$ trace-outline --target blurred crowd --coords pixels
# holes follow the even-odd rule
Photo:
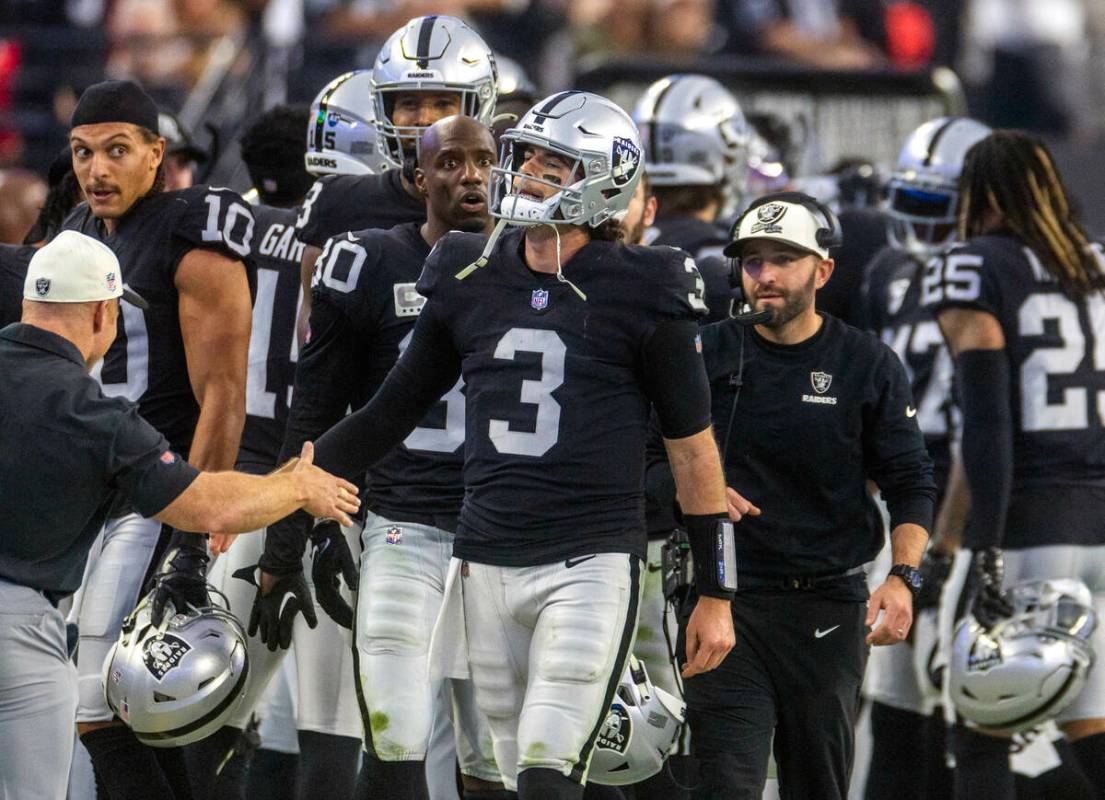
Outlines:
[[[383,36],[405,20],[428,12],[467,17],[497,53],[520,62],[541,93],[571,86],[579,73],[598,69],[611,60],[681,69],[748,64],[767,70],[774,63],[800,69],[891,72],[951,67],[964,79],[970,114],[991,124],[1045,132],[1080,141],[1093,141],[1104,128],[1105,4],[1073,0],[1026,3],[1015,0],[561,0],[67,0],[5,0],[0,11],[0,197],[19,197],[33,204],[44,190],[40,179],[65,141],[64,132],[77,95],[88,85],[107,76],[137,78],[166,110],[178,111],[227,72],[265,72],[266,106],[284,100],[307,101],[328,78],[348,68],[370,66]],[[184,125],[201,126],[201,113],[191,108]]]

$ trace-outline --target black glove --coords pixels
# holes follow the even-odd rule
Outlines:
[[[953,559],[937,550],[930,547],[924,554],[919,568],[922,578],[922,585],[914,599],[913,606],[915,616],[925,609],[938,607],[942,588],[950,572]]]
[[[203,535],[174,532],[170,540],[168,550],[154,579],[151,606],[151,622],[156,626],[161,625],[168,603],[172,604],[174,613],[184,611],[189,605],[200,607],[209,605],[206,577],[206,570],[209,559]]]
[[[317,618],[310,593],[301,571],[279,576],[268,594],[262,594],[258,581],[255,577],[256,567],[244,567],[232,573],[234,577],[244,580],[258,587],[250,617],[248,631],[249,636],[260,634],[260,640],[273,652],[279,647],[286,650],[291,644],[294,619],[301,610],[310,628],[317,628]]]
[[[340,626],[351,629],[353,624],[353,610],[340,593],[339,574],[343,577],[351,591],[357,591],[359,575],[358,567],[352,556],[347,542],[339,524],[333,520],[326,519],[318,522],[311,532],[312,554],[312,579],[318,604]]]
[[[973,595],[971,612],[980,624],[988,629],[1013,613],[1012,607],[1002,592],[1004,566],[1001,548],[989,547],[975,553],[973,557],[971,579],[973,583]]]

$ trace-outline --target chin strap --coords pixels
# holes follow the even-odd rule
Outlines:
[[[561,241],[558,226],[552,224],[548,226],[553,228],[556,239],[556,253],[557,269],[556,276],[559,281],[570,286],[583,301],[587,300],[587,295],[573,283],[563,275],[561,259]]]
[[[500,219],[496,224],[479,258],[468,265],[455,275],[456,280],[462,280],[478,269],[483,267],[487,264],[489,256],[497,240],[508,223],[506,219]]]

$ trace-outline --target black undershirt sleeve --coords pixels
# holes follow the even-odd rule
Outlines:
[[[1004,533],[1013,477],[1013,422],[1009,399],[1011,395],[1009,362],[1003,350],[968,350],[956,358],[956,377],[963,420],[961,449],[963,464],[971,495],[971,507],[962,545],[974,551],[989,547],[1000,547]]]
[[[694,320],[667,320],[657,326],[645,344],[643,353],[644,391],[653,404],[663,438],[680,439],[696,434],[708,428],[711,421],[710,388],[705,367],[698,344],[699,327]]]
[[[411,342],[371,401],[343,419],[315,442],[314,464],[334,475],[361,475],[404,440],[436,402],[456,383],[461,371],[461,360],[448,333],[432,314],[431,303],[427,303],[414,328]],[[271,575],[299,571],[308,533],[302,525],[278,524],[269,528],[260,567]]]

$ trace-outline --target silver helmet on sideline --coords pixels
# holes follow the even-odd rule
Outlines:
[[[1006,591],[1014,613],[987,630],[971,614],[961,621],[955,630],[948,676],[952,702],[963,717],[981,726],[1012,731],[1025,730],[1058,714],[1078,696],[1096,659],[1089,639],[1097,624],[1091,593],[1081,580],[1065,578],[1019,584]]]
[[[175,747],[199,741],[222,727],[244,696],[248,671],[246,636],[238,620],[223,607],[212,605],[169,614],[158,628],[151,623],[151,595],[145,596],[125,621],[120,636],[105,660],[102,675],[107,704],[144,744],[159,747]]]
[[[682,700],[653,685],[643,664],[631,655],[612,702],[598,735],[588,774],[588,781],[606,785],[627,785],[640,782],[658,773],[679,736],[685,716],[685,705]]]

